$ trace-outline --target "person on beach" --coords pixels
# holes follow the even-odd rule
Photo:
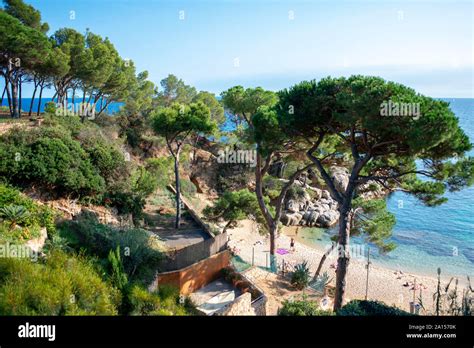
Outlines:
[[[295,243],[294,238],[291,238],[290,245],[290,250],[293,252],[295,252]]]

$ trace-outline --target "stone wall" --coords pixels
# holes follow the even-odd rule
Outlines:
[[[251,292],[246,292],[237,298],[231,303],[221,309],[213,314],[219,316],[266,316],[266,298],[263,294],[260,298],[252,302],[251,296]]]
[[[247,292],[236,298],[233,302],[214,313],[214,315],[221,316],[243,316],[256,315],[256,314],[251,304],[251,294]]]

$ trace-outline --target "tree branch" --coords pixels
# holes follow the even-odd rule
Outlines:
[[[313,152],[317,150],[324,138],[325,133],[321,133],[318,139],[314,145],[307,151],[307,155],[312,162],[314,162],[322,177],[329,189],[334,199],[340,204],[342,204],[344,199],[344,194],[339,192],[336,188],[334,182],[324,168],[320,159],[313,155]]]

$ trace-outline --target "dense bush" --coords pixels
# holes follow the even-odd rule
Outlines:
[[[95,142],[84,148],[88,153],[92,163],[99,171],[100,175],[109,183],[113,180],[117,180],[124,176],[128,175],[123,153],[110,144],[108,144],[102,141],[103,142]]]
[[[0,176],[6,178],[10,183],[19,184],[31,184],[53,189],[60,194],[73,194],[79,196],[97,195],[104,192],[106,188],[105,180],[100,174],[99,168],[95,167],[88,153],[82,148],[81,143],[73,138],[70,130],[60,125],[43,127],[27,131],[12,131],[0,137],[0,156],[3,160],[0,164]]]
[[[286,196],[287,199],[292,199],[297,200],[301,199],[305,196],[306,190],[304,189],[300,186],[296,185],[292,185],[288,190]]]
[[[178,289],[168,286],[162,286],[155,292],[151,292],[139,286],[133,286],[130,291],[129,296],[129,300],[132,309],[130,314],[133,315],[182,315],[180,316],[186,315],[193,311],[193,307],[188,298],[180,297]]]
[[[114,136],[90,121],[82,123],[79,118],[74,116],[62,117],[46,115],[43,126],[33,129],[9,132],[0,137],[0,153],[5,159],[0,165],[0,174],[12,183],[41,185],[49,189],[53,189],[60,194],[71,194],[82,197],[92,196],[99,202],[102,193],[116,187],[128,187],[130,172],[118,143],[113,140]]]
[[[375,301],[356,300],[352,300],[339,310],[337,312],[338,316],[398,316],[412,315],[409,313],[394,307],[389,306],[381,302]]]
[[[254,179],[254,168],[246,164],[221,163],[217,168],[216,181],[216,185],[215,187],[218,192],[221,193],[228,191],[236,191],[242,189],[248,188],[249,183]]]
[[[120,302],[120,295],[118,291],[103,281],[90,261],[84,258],[66,254],[59,251],[54,251],[44,260],[34,263],[26,259],[0,258],[0,315],[117,315],[117,307]]]
[[[197,191],[196,186],[189,180],[185,179],[181,179],[180,182],[181,192],[184,196],[189,197],[191,197],[195,195]]]
[[[60,234],[68,240],[71,247],[77,250],[83,250],[90,255],[96,256],[103,260],[107,260],[110,250],[115,250],[119,248],[125,272],[130,280],[138,280],[147,283],[153,278],[157,270],[162,259],[162,248],[161,243],[148,232],[144,230],[136,228],[130,229],[120,229],[98,223],[97,219],[91,216],[84,216],[78,220],[65,222],[60,226]]]
[[[278,311],[278,316],[323,316],[332,315],[332,312],[319,309],[316,302],[307,300],[308,298],[304,297],[298,300],[283,300],[283,305]]]
[[[116,207],[120,215],[132,214],[133,219],[134,223],[138,223],[138,222],[143,216],[143,209],[146,203],[144,197],[140,194],[135,193],[131,192],[118,191],[105,194],[105,199],[106,205],[110,205]]]
[[[163,189],[169,184],[174,181],[172,177],[174,175],[173,162],[173,158],[169,156],[169,157],[152,158],[147,160],[145,167],[146,167],[147,171],[151,173],[153,177],[157,184],[157,186]]]
[[[148,196],[156,190],[158,186],[158,182],[156,178],[152,172],[148,170],[144,167],[138,167],[132,174],[132,188],[133,192],[138,194],[144,197]]]

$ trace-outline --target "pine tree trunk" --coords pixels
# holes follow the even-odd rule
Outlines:
[[[278,233],[278,223],[273,223],[270,229],[270,269],[273,273],[277,271],[277,265],[275,253],[276,245],[276,237]]]
[[[9,108],[11,116],[13,113],[12,104],[12,100],[9,87],[8,86],[9,82],[8,82],[7,78],[5,78],[6,82],[6,91],[8,103]]]
[[[345,199],[344,203],[341,207],[340,211],[339,230],[339,239],[338,241],[339,245],[336,278],[336,284],[334,304],[334,311],[340,309],[343,305],[346,288],[346,277],[350,259],[349,249],[349,244],[351,220],[351,199]]]
[[[179,163],[179,148],[174,158],[175,181],[176,195],[176,213],[175,228],[178,229],[180,228],[181,212],[181,201],[180,184]]]
[[[19,111],[18,117],[21,118],[22,114],[22,77],[20,77],[19,80],[19,104],[18,113]]]
[[[37,86],[36,82],[35,80],[34,85],[35,85],[32,97],[30,104],[28,115],[30,118],[32,114],[33,105],[35,97],[37,90],[38,84]]]
[[[321,258],[317,269],[314,275],[313,279],[314,281],[317,280],[317,279],[320,274],[322,268],[328,255],[336,248],[337,244],[333,242],[331,248],[327,251],[325,253]]]
[[[14,78],[12,82],[11,83],[11,88],[12,108],[12,118],[19,118],[19,114],[18,95],[18,81]]]
[[[275,240],[278,230],[278,219],[274,219],[270,213],[268,209],[264,200],[263,189],[262,184],[263,186],[262,163],[262,158],[259,152],[257,150],[257,164],[255,168],[255,172],[256,182],[255,191],[260,209],[264,217],[266,225],[270,235],[270,266],[272,271],[276,271],[275,246]]]
[[[42,97],[42,95],[44,87],[44,82],[43,82],[40,87],[39,102],[38,101],[37,116],[41,115],[40,114],[40,112]]]
[[[223,234],[227,231],[228,228],[232,223],[234,221],[230,220],[232,221],[228,221],[224,227],[222,231],[222,235]]]

